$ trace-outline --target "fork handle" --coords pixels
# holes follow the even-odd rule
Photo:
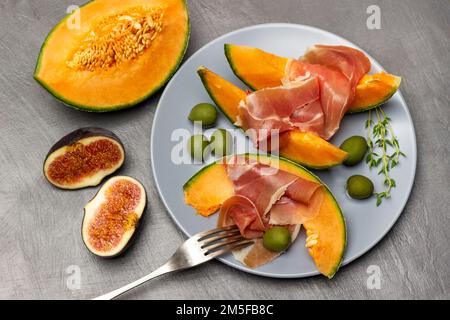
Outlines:
[[[149,281],[150,280],[160,276],[164,274],[169,273],[175,271],[174,269],[170,267],[169,263],[167,263],[162,266],[151,273],[131,283],[113,291],[97,297],[92,300],[111,300]]]

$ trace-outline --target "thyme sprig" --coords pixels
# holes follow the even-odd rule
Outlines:
[[[382,203],[383,199],[387,199],[391,197],[391,190],[396,187],[396,182],[390,175],[390,170],[396,167],[399,163],[402,156],[407,157],[400,149],[400,145],[398,140],[394,133],[390,118],[385,113],[381,108],[377,108],[374,110],[369,110],[368,114],[368,118],[365,125],[367,132],[368,153],[366,157],[366,162],[370,168],[379,168],[378,174],[384,176],[383,183],[385,187],[384,191],[375,193],[377,200],[376,205],[378,206]],[[374,111],[376,119],[371,118]]]

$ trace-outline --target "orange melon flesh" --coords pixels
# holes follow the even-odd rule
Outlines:
[[[366,75],[362,78],[357,86],[355,94],[355,98],[348,112],[349,113],[356,113],[372,109],[381,105],[388,101],[393,96],[400,86],[401,78],[393,75],[382,72],[371,75]]]
[[[254,90],[259,90],[265,88],[279,86],[282,84],[281,80],[285,75],[286,65],[289,60],[288,58],[280,57],[256,48],[227,44],[225,46],[225,54],[234,73],[248,86]],[[372,109],[383,104],[388,101],[397,90],[400,84],[400,78],[391,74],[383,73],[379,73],[374,75],[367,75],[362,78],[356,88],[355,99],[349,108],[348,113],[357,113]]]
[[[201,66],[197,71],[201,79],[204,86],[211,98],[214,102],[228,118],[232,123],[236,122],[239,111],[238,107],[241,100],[245,100],[247,95],[245,91],[206,68]]]
[[[191,179],[184,185],[185,199],[185,203],[195,208],[198,214],[207,217],[218,211],[222,203],[234,194],[233,183],[228,178],[226,171],[222,165],[213,165],[204,169],[207,174],[200,172],[195,176],[197,177]],[[215,191],[213,192],[202,192],[206,190]],[[210,187],[214,184],[214,188]]]
[[[234,73],[248,86],[253,90],[257,90],[265,88],[280,86],[281,84],[281,80],[285,75],[286,66],[289,60],[289,59],[272,54],[259,49],[250,47],[225,44],[225,54]]]
[[[345,160],[348,155],[349,154],[313,133],[302,132],[298,130],[293,130],[280,135],[280,145],[279,154],[284,157],[301,164],[305,164],[307,167],[315,169],[325,169],[335,165],[339,165]]]
[[[305,166],[316,169],[324,169],[341,164],[347,156],[347,153],[323,139],[312,133],[301,132],[297,129],[280,136],[280,155]],[[199,75],[207,91],[212,99],[215,103],[229,119],[232,123],[236,122],[239,112],[238,110],[239,102],[246,98],[246,92],[204,67],[200,67],[198,70]]]
[[[308,236],[312,234],[317,235],[317,244],[311,246],[308,250],[318,269],[321,273],[330,278],[334,276],[340,265],[342,260],[346,245],[346,224],[340,208],[330,190],[325,185],[323,189],[324,195],[324,200],[319,212],[315,218],[304,224]],[[198,213],[207,216],[212,214],[219,210],[223,202],[234,194],[233,184],[226,174],[226,170],[220,160],[207,166],[201,170],[186,183],[183,188],[186,203],[196,209]],[[320,179],[301,166],[287,159],[266,155],[244,155],[265,164],[273,166],[296,175],[305,179],[323,184]],[[214,188],[210,187],[214,184]]]
[[[189,18],[186,4],[184,0],[94,0],[80,8],[80,28],[74,28],[69,16],[62,20],[50,33],[42,47],[35,73],[35,79],[57,98],[67,104],[79,109],[98,112],[115,110],[135,105],[154,93],[167,81],[177,68],[185,52],[189,36]],[[147,48],[135,58],[113,66],[105,68],[100,67],[95,70],[80,70],[68,66],[68,62],[83,45],[83,43],[95,26],[103,19],[117,15],[125,15],[129,10],[138,9],[148,10],[159,7],[163,13],[161,30]]]

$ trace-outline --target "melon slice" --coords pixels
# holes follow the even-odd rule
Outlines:
[[[286,66],[289,60],[288,58],[282,57],[269,53],[257,48],[227,44],[225,44],[225,55],[235,75],[249,87],[254,90],[280,86],[282,79],[285,75]]]
[[[333,145],[315,134],[294,130],[280,135],[280,145],[279,154],[282,156],[309,168],[320,169],[326,169],[341,164],[347,156],[346,152]],[[239,102],[246,98],[246,92],[204,67],[199,67],[198,73],[205,87],[211,98],[232,123],[235,123],[237,119]]]
[[[355,94],[355,98],[350,108],[346,113],[358,113],[372,109],[382,105],[388,101],[397,91],[401,82],[401,78],[387,73],[383,72],[371,75],[365,75],[360,81],[357,86]]]
[[[225,44],[225,54],[230,65],[237,77],[253,90],[257,90],[281,85],[281,81],[285,74],[286,66],[289,60],[288,58],[278,56],[253,47]],[[362,78],[357,86],[354,100],[347,113],[357,113],[369,110],[377,107],[387,102],[393,95],[397,91],[402,78],[386,73],[378,73],[373,75],[367,75]]]
[[[53,95],[67,105],[83,110],[97,112],[113,111],[133,106],[149,97],[165,84],[178,67],[186,50],[190,32],[188,11],[185,0],[94,0],[83,6],[77,11],[63,19],[48,35],[41,49],[34,76],[37,81]],[[79,19],[79,26],[75,25]]]
[[[309,253],[314,261],[320,273],[332,279],[341,264],[346,245],[346,226],[344,217],[340,208],[336,200],[329,189],[324,184],[324,200],[319,212],[315,218],[304,224],[308,238],[307,244]],[[196,209],[197,212],[203,215],[210,215],[219,210],[224,201],[234,194],[233,184],[227,175],[225,167],[222,164],[222,159],[205,167],[192,177],[183,187],[185,199],[186,203]],[[265,164],[279,167],[282,170],[289,172],[305,179],[323,184],[320,179],[303,167],[289,160],[284,158],[266,155],[244,155]],[[210,187],[214,184],[214,188]]]

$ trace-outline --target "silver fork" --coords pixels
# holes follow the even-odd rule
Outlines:
[[[167,273],[187,269],[204,263],[219,256],[234,250],[243,248],[253,243],[253,241],[242,237],[237,226],[228,226],[198,233],[190,238],[182,244],[169,260],[162,266],[148,275],[116,290],[96,298],[93,300],[111,300],[145,283],[152,279]]]

